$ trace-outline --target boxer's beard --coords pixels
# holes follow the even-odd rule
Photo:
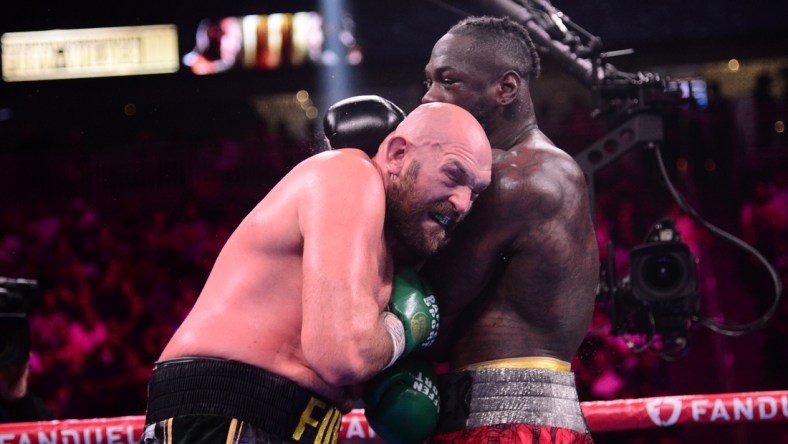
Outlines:
[[[440,226],[431,227],[427,232],[424,227],[424,216],[430,212],[434,212],[452,217],[456,217],[453,207],[449,202],[437,203],[427,203],[418,201],[420,194],[416,188],[416,182],[421,164],[415,161],[411,165],[403,174],[398,182],[394,183],[386,192],[386,220],[387,228],[392,236],[409,251],[420,256],[427,256],[435,252],[448,242],[448,235],[445,228]]]

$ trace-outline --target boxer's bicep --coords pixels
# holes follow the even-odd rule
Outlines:
[[[385,197],[379,176],[375,170],[355,165],[352,158],[349,165],[317,174],[299,202],[299,222],[303,236],[302,296],[303,312],[302,341],[307,359],[313,359],[315,365],[361,368],[363,358],[359,356],[370,341],[380,340],[379,319],[381,308],[376,298],[382,284],[382,272],[386,267],[383,231]]]

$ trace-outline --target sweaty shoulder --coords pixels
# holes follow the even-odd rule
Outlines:
[[[322,152],[311,157],[299,164],[292,172],[293,178],[310,193],[318,193],[322,190],[342,193],[346,192],[356,194],[363,190],[374,193],[377,188],[373,185],[382,184],[380,175],[368,156],[360,150],[354,149],[340,149]],[[367,187],[359,190],[358,185]]]
[[[366,154],[356,149],[341,149],[323,152],[311,157],[297,166],[293,172],[298,184],[300,208],[303,214],[331,213],[331,217],[341,217],[337,212],[348,211],[358,216],[363,213],[382,214],[382,209],[385,204],[383,183],[379,172]]]
[[[360,150],[354,149],[330,150],[311,156],[298,164],[269,192],[254,212],[250,219],[259,223],[270,223],[274,220],[284,218],[290,213],[303,223],[303,216],[310,216],[313,223],[319,223],[328,214],[334,214],[357,206],[359,213],[363,211],[380,212],[385,202],[382,178],[368,156]]]
[[[506,151],[495,152],[493,166],[493,182],[496,217],[502,220],[510,219],[521,227],[524,219],[534,223],[561,215],[568,215],[580,207],[578,199],[586,198],[586,183],[582,171],[575,161],[565,152],[557,148],[547,141],[533,140],[527,144],[523,144]]]
[[[374,170],[371,160],[364,152],[358,149],[346,148],[323,151],[308,158],[299,164],[296,168],[302,168],[316,172],[337,173],[344,169],[350,168],[360,171],[370,169]]]

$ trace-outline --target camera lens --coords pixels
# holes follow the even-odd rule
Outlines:
[[[647,259],[644,264],[643,273],[643,278],[647,285],[658,291],[667,291],[681,283],[684,277],[684,268],[681,262],[671,255],[655,255]]]
[[[636,299],[649,303],[658,303],[669,300],[684,298],[695,294],[697,283],[695,259],[687,245],[681,242],[652,242],[633,248],[630,253],[632,293]]]

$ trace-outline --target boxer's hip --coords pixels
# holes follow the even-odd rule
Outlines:
[[[506,360],[494,361],[469,366],[463,371],[454,371],[440,377],[441,417],[438,427],[439,434],[499,424],[530,424],[569,429],[586,434],[588,430],[580,405],[575,384],[574,374],[569,371],[568,363],[545,358],[537,368],[528,368],[523,359],[511,359],[511,367],[506,367]]]
[[[171,425],[184,424],[184,418],[207,417],[219,417],[237,421],[248,428],[253,428],[279,442],[320,443],[336,442],[342,416],[339,410],[327,400],[301,387],[291,380],[246,363],[210,358],[180,358],[156,363],[148,389],[148,405],[145,424],[165,424],[169,419],[176,418]]]
[[[517,369],[535,369],[539,368],[564,372],[571,372],[571,366],[569,362],[549,357],[537,356],[500,359],[480,362],[464,366],[455,370],[456,372],[465,371],[470,371],[484,369],[500,368]]]

